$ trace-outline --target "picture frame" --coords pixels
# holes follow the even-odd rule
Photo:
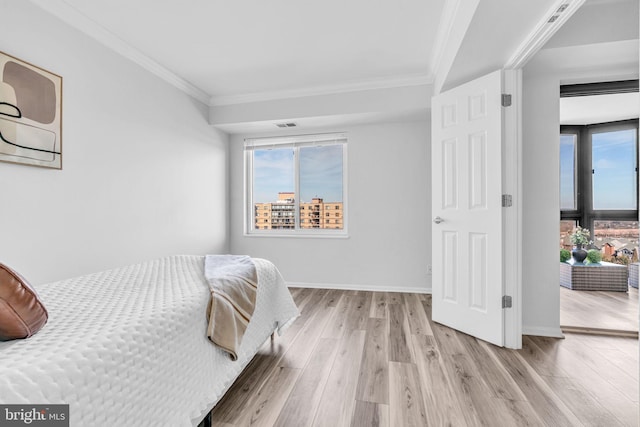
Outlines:
[[[0,51],[0,161],[62,170],[62,77],[39,67]]]

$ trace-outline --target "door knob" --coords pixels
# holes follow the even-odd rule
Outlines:
[[[433,221],[435,224],[439,224],[444,221],[443,219],[438,216],[434,218]]]

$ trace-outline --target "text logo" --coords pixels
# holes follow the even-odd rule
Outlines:
[[[26,404],[24,405],[0,405],[0,426],[23,426],[46,427],[69,427],[69,404],[36,405]]]

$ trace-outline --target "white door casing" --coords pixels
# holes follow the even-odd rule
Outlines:
[[[503,125],[501,100],[503,72],[500,70],[432,97],[432,192],[433,320],[497,345],[504,346],[504,325],[502,303],[503,288],[502,187],[502,139]]]

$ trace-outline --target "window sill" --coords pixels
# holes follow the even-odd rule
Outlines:
[[[300,232],[288,233],[279,232],[275,233],[264,232],[266,233],[258,232],[245,232],[244,237],[272,238],[302,238],[325,239],[346,239],[350,238],[347,232],[343,232],[329,233],[325,232],[319,233]]]

